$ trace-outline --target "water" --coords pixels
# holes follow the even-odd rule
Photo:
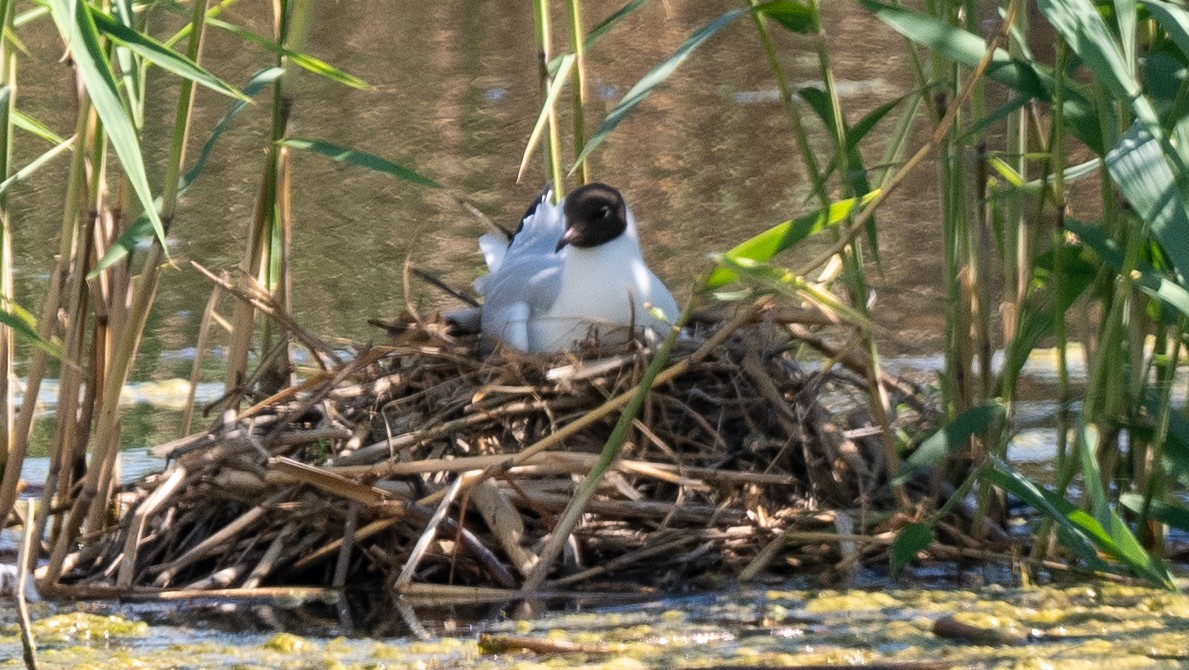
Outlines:
[[[1189,598],[1183,595],[1111,584],[1088,583],[1035,589],[859,590],[778,589],[742,591],[715,597],[672,598],[618,607],[575,608],[531,621],[508,615],[477,625],[461,622],[442,608],[420,612],[406,606],[402,615],[393,615],[384,633],[367,638],[344,637],[332,609],[244,603],[81,607],[79,611],[56,615],[48,603],[34,607],[42,667],[137,668],[217,667],[240,668],[376,668],[383,667],[568,668],[821,667],[845,666],[1001,670],[1043,668],[1119,670],[1129,668],[1178,668],[1189,656]],[[0,635],[0,668],[20,668],[19,644],[10,629]],[[956,621],[984,631],[985,638],[954,638],[939,632],[937,621]],[[296,622],[304,634],[278,632],[278,627]],[[127,620],[131,616],[151,622],[149,626]],[[10,623],[13,614],[4,612],[0,622]]]

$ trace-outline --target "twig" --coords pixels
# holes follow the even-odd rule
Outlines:
[[[276,565],[283,549],[287,546],[297,529],[296,524],[288,523],[281,529],[257,564],[249,574],[242,584],[242,589],[254,589],[258,587],[261,581],[269,575]]]
[[[627,404],[638,391],[634,388],[608,400],[571,423],[554,431],[544,438],[506,459],[503,463],[488,468],[463,483],[465,487],[500,473],[511,467],[519,464],[536,454],[559,445],[565,440],[586,429]],[[695,363],[708,356],[726,341],[738,328],[746,323],[765,303],[758,303],[748,307],[701,345],[693,355],[676,363],[658,374],[652,382],[650,388],[665,384],[689,371]],[[423,505],[434,504],[440,497],[440,492],[426,497],[419,501]]]
[[[161,587],[167,586],[180,570],[205,557],[229,541],[246,528],[251,527],[265,515],[267,509],[288,495],[289,490],[279,492],[248,511],[217,532],[211,535],[181,556],[167,564],[153,569],[159,573],[154,583]]]
[[[473,307],[479,307],[480,303],[477,299],[458,290],[448,285],[440,279],[428,273],[417,268],[410,268],[411,273],[430,284],[452,296],[468,304]]]

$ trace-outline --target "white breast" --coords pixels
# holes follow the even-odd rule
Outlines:
[[[565,230],[562,205],[550,205],[546,200],[525,221],[510,245],[495,236],[484,236],[480,242],[490,273],[476,280],[476,288],[484,297],[480,323],[485,342],[501,342],[527,352],[553,352],[567,349],[594,330],[602,342],[623,341],[628,334],[628,325],[650,329],[663,336],[679,312],[675,301],[663,283],[647,268],[639,248],[633,218],[628,212],[628,231],[613,240],[590,248],[567,247],[555,254],[555,246]],[[659,309],[666,318],[658,320],[647,307]]]

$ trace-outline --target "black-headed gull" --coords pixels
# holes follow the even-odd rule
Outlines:
[[[552,205],[549,189],[527,212],[512,240],[490,232],[479,240],[490,273],[476,280],[476,289],[484,296],[480,326],[487,345],[501,342],[525,352],[550,352],[568,349],[594,332],[602,343],[626,341],[629,326],[662,336],[679,314],[678,306],[668,289],[648,268],[640,250],[634,218],[619,191],[602,183],[592,183],[572,191],[560,204]]]

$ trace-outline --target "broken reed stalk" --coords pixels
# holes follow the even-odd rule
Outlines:
[[[410,582],[422,558],[437,534],[438,529],[461,489],[462,479],[457,477],[446,490],[446,492],[405,562],[401,572],[394,584],[394,589],[399,591]]]

